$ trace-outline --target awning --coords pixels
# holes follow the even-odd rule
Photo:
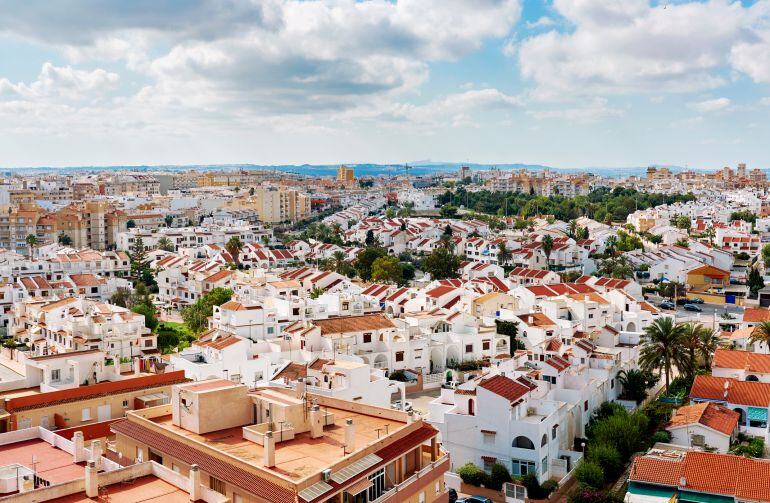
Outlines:
[[[766,408],[752,407],[748,407],[748,419],[756,421],[768,421],[768,409]]]
[[[734,503],[735,498],[731,496],[716,495],[682,490],[683,491],[679,491],[679,501],[682,502],[707,503]]]
[[[370,488],[373,484],[369,479],[365,477],[344,490],[346,492],[350,495],[353,496],[357,495],[362,492]]]

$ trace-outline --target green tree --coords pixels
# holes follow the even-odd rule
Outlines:
[[[401,208],[398,212],[398,217],[411,217],[414,213],[414,202],[407,201],[403,203]]]
[[[604,484],[604,474],[601,466],[595,462],[584,459],[580,461],[575,469],[575,477],[580,483],[593,488],[601,488]]]
[[[33,253],[34,247],[39,243],[35,234],[28,234],[25,239],[26,244],[29,251],[29,257],[31,258]]]
[[[633,400],[638,404],[642,402],[647,396],[647,391],[655,385],[659,379],[650,372],[647,372],[635,369],[623,370],[617,374],[617,379],[622,388],[622,396],[628,399]]]
[[[658,244],[662,243],[663,239],[664,238],[660,235],[656,235],[654,234],[649,236],[648,240],[653,244]]]
[[[135,278],[141,276],[142,270],[144,268],[146,259],[146,252],[143,241],[141,237],[137,237],[131,249],[130,256],[131,262],[132,274]]]
[[[373,246],[376,240],[373,229],[369,229],[366,233],[364,244],[367,246]]]
[[[770,268],[770,244],[766,244],[762,247],[761,251],[761,255],[766,268]]]
[[[756,344],[763,344],[770,347],[770,321],[764,320],[757,325],[752,332],[748,340],[749,344],[755,345]]]
[[[597,273],[600,276],[609,277],[619,279],[625,279],[633,277],[634,273],[634,269],[626,255],[613,255],[600,261]]]
[[[430,274],[431,279],[437,280],[438,279],[457,278],[459,275],[459,270],[461,257],[455,255],[450,240],[444,244],[434,249],[430,255],[426,258],[423,265],[423,269]]]
[[[673,221],[674,226],[681,229],[688,230],[691,228],[691,220],[689,216],[684,215],[680,215],[675,217]]]
[[[372,280],[376,282],[381,282],[399,284],[403,281],[403,272],[401,264],[396,257],[386,256],[382,256],[375,260],[372,265]]]
[[[457,207],[449,204],[441,205],[440,212],[440,216],[444,218],[452,218],[456,217],[458,211]]]
[[[364,249],[357,257],[355,264],[356,269],[361,280],[366,281],[370,281],[372,277],[372,269],[374,262],[379,258],[388,255],[384,248],[377,246],[371,246]]]
[[[131,229],[136,227],[136,222],[132,219],[131,219],[127,221],[126,225],[127,229]]]
[[[390,219],[394,218],[396,216],[396,212],[394,208],[391,206],[390,206],[386,208],[385,214],[385,218]]]
[[[615,447],[611,445],[600,443],[596,443],[591,445],[588,451],[588,460],[597,464],[601,467],[604,473],[608,478],[613,479],[619,476],[623,469],[624,463],[621,455]]]
[[[345,270],[348,265],[346,258],[345,253],[339,250],[332,253],[331,260],[331,265],[333,271],[339,274],[344,274]]]
[[[647,371],[664,371],[666,390],[668,390],[672,368],[676,367],[685,374],[688,369],[689,361],[684,346],[685,331],[683,325],[675,323],[673,318],[667,316],[658,319],[645,328],[639,359],[640,368]]]
[[[752,297],[756,297],[758,293],[765,285],[763,278],[756,267],[750,267],[747,283]]]
[[[213,306],[220,306],[230,300],[233,295],[233,291],[227,288],[221,287],[217,287],[204,294],[201,300],[205,306],[211,310],[208,315],[209,317],[213,312]]]
[[[238,265],[240,264],[240,254],[243,244],[238,236],[232,236],[225,245],[225,248],[232,258],[235,264]]]
[[[129,289],[120,287],[116,290],[110,298],[109,302],[114,305],[126,308],[128,307],[131,300],[131,292]]]
[[[65,246],[71,246],[72,244],[72,238],[68,235],[63,232],[65,231],[61,231],[58,235],[57,238],[57,242],[62,245]]]
[[[701,345],[704,338],[704,332],[713,331],[707,328],[703,325],[699,323],[693,323],[692,322],[684,324],[684,342],[683,346],[687,353],[689,361],[687,371],[687,378],[693,379],[698,369],[698,357],[702,354],[701,349]]]
[[[195,303],[182,309],[181,315],[185,323],[191,331],[197,335],[207,327],[209,314],[203,304],[200,300]]]
[[[700,341],[698,350],[705,369],[710,371],[711,369],[713,355],[718,348],[723,346],[723,342],[715,330],[707,328],[700,332],[699,335]]]
[[[174,250],[174,244],[168,237],[164,236],[158,240],[157,245],[158,249],[169,252],[173,252]]]
[[[142,303],[131,306],[131,311],[144,316],[145,322],[145,326],[152,331],[157,327],[158,323],[156,312],[155,308],[150,304]]]
[[[546,262],[549,269],[550,267],[550,256],[554,246],[553,237],[549,234],[547,234],[542,237],[541,245],[544,253],[546,257]]]
[[[171,215],[166,215],[164,218],[164,222],[167,228],[168,227],[171,228],[174,220],[174,217]]]
[[[325,291],[325,289],[320,287],[315,287],[310,291],[310,295],[309,293],[311,299],[316,299],[323,295]]]
[[[498,249],[497,258],[499,266],[503,266],[508,264],[512,257],[512,252],[508,248],[505,241],[503,241],[498,244]]]

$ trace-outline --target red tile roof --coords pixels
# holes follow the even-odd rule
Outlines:
[[[749,323],[758,323],[766,320],[770,320],[770,309],[764,308],[745,308],[743,315],[743,321]]]
[[[675,428],[697,424],[705,426],[729,436],[734,432],[738,424],[740,417],[739,413],[722,406],[709,402],[703,402],[679,408],[668,424],[667,428]]]
[[[723,349],[717,349],[714,356],[713,367],[731,369],[745,370],[748,372],[752,372],[765,374],[770,373],[770,355],[766,354],[760,354],[746,351]]]
[[[497,375],[481,382],[478,386],[502,397],[510,401],[518,400],[529,392],[530,388],[507,377],[501,375]]]
[[[724,378],[705,375],[697,375],[690,392],[690,397],[718,401],[724,401],[735,404],[763,407],[770,407],[770,383],[740,381],[732,378]]]
[[[184,371],[176,371],[167,373],[136,377],[113,382],[105,382],[76,388],[11,398],[6,400],[5,409],[9,412],[14,412],[51,406],[64,403],[68,403],[126,392],[172,385],[191,381],[185,377]]]

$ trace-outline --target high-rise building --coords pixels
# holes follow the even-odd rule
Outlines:
[[[254,204],[254,208],[259,215],[261,221],[269,223],[276,223],[288,221],[292,222],[304,219],[310,217],[310,198],[306,195],[295,190],[280,187],[278,188],[259,188],[255,190],[252,200]]]
[[[337,182],[344,185],[349,185],[355,183],[354,169],[343,166],[340,166],[337,170]]]

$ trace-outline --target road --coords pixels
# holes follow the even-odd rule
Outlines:
[[[715,315],[718,323],[724,313],[732,314],[735,319],[740,320],[743,312],[743,308],[735,305],[703,304],[698,305],[702,309],[701,313],[686,311],[681,305],[677,306],[676,318],[684,321],[692,319],[698,320],[703,323],[712,322]],[[657,307],[664,299],[658,296],[650,295],[646,298]],[[670,314],[672,311],[662,311]]]

